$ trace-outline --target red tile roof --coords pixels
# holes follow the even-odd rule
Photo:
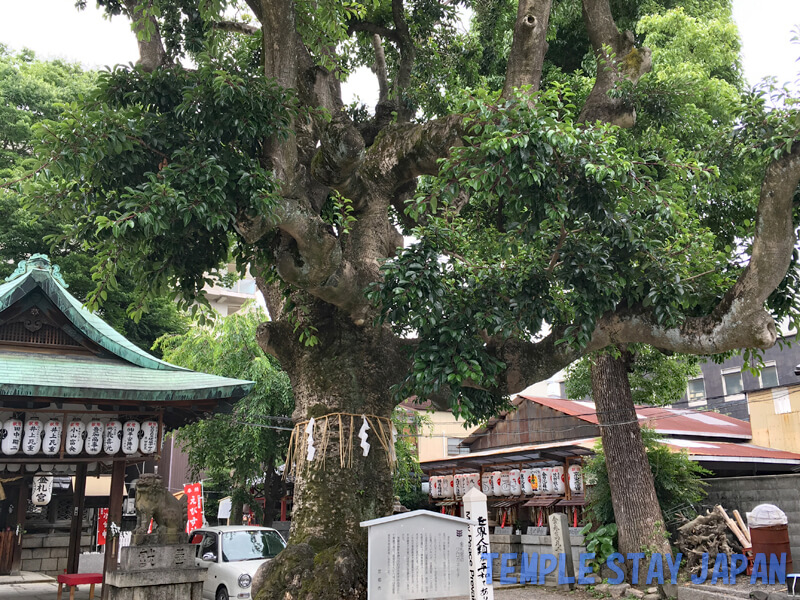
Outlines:
[[[637,415],[642,424],[647,425],[659,433],[667,435],[709,437],[707,438],[752,439],[750,423],[721,414],[708,411],[685,410],[663,407],[635,406]],[[518,396],[590,423],[598,424],[595,403],[588,401],[576,401],[559,398],[527,396],[522,394]]]

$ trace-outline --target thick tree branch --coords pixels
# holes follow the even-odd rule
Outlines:
[[[463,115],[452,115],[420,124],[399,124],[385,128],[381,135],[369,149],[363,165],[359,170],[363,173],[363,178],[381,182],[386,189],[395,190],[422,175],[433,175],[438,173],[438,160],[447,156],[452,148],[462,144],[461,138],[464,132]]]
[[[377,34],[373,34],[372,39],[372,43],[376,58],[375,62],[374,71],[378,80],[379,86],[379,96],[378,103],[386,102],[389,90],[388,85],[388,70],[387,70],[385,54],[381,40],[381,36]]]
[[[627,313],[610,315],[602,317],[592,343],[602,346],[622,342],[644,342],[664,350],[692,354],[713,354],[748,347],[765,349],[773,346],[777,338],[777,331],[772,317],[764,307],[766,300],[786,275],[796,240],[792,215],[793,199],[800,181],[800,144],[795,144],[791,153],[771,163],[767,169],[762,185],[750,261],[737,281],[710,315],[688,319],[679,327],[668,329],[657,325],[650,313],[632,311]]]
[[[635,84],[641,76],[650,71],[652,65],[651,52],[648,48],[635,46],[633,34],[629,31],[621,34],[614,21],[608,0],[583,0],[583,16],[597,62],[596,81],[578,119],[584,122],[594,122],[598,120],[624,127],[632,127],[635,123],[635,109],[627,104],[623,98],[611,98],[608,93],[622,81],[627,80]]]
[[[142,39],[138,34],[146,28],[141,15],[143,6],[136,0],[124,0],[124,5],[128,16],[133,23],[134,32],[137,34],[137,41],[140,57],[137,63],[143,70],[150,72],[168,63],[168,58],[163,46],[157,21],[152,15],[146,18],[149,21],[152,31],[148,39]]]
[[[346,116],[341,112],[333,116],[329,124],[323,129],[320,141],[320,147],[312,163],[311,174],[316,180],[324,185],[335,188],[347,196],[352,182],[354,172],[363,161],[365,154],[365,146],[363,138]]]
[[[403,0],[392,0],[392,14],[399,40],[400,61],[394,87],[394,96],[397,106],[398,118],[402,121],[410,120],[413,115],[413,110],[410,106],[406,106],[404,99],[405,91],[411,86],[411,74],[416,55],[414,43],[406,20]]]
[[[519,0],[512,44],[509,56],[503,93],[503,97],[508,98],[512,93],[514,88],[529,86],[534,90],[538,90],[541,82],[542,68],[547,48],[546,36],[551,8],[552,0]]]
[[[259,28],[246,23],[233,21],[218,21],[213,23],[213,28],[219,30],[233,33],[250,34],[258,33]]]
[[[399,44],[400,38],[396,30],[365,21],[351,21],[348,25],[348,33],[361,32],[371,33]]]

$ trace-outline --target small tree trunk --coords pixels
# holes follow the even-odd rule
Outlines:
[[[625,555],[629,553],[669,553],[670,549],[661,511],[655,490],[653,477],[646,454],[632,397],[628,373],[631,356],[627,351],[623,351],[619,358],[606,353],[599,354],[593,361],[591,369],[592,393],[597,409],[616,523],[618,527],[618,550]],[[644,583],[648,562],[643,560],[640,565],[638,582]]]
[[[243,517],[243,502],[235,500],[232,496],[230,519],[229,517],[229,525],[241,525]]]

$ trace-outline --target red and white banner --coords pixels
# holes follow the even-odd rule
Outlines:
[[[203,489],[201,483],[184,484],[184,489],[187,499],[187,520],[186,531],[188,533],[203,526]]]
[[[109,509],[107,508],[100,508],[98,511],[97,542],[98,547],[106,544],[107,532]]]

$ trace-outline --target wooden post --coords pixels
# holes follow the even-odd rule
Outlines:
[[[85,503],[85,492],[88,464],[82,463],[77,465],[76,469],[75,486],[73,492],[73,511],[70,530],[70,536],[67,566],[67,573],[71,574],[78,573],[79,559],[81,544],[83,518]]]
[[[21,555],[23,535],[24,530],[29,496],[29,492],[25,477],[20,480],[20,484],[16,506],[16,523],[15,527],[16,537],[13,547],[14,554],[11,561],[11,574],[18,574],[21,570]]]
[[[113,461],[109,506],[108,527],[109,527],[105,551],[104,570],[104,581],[106,575],[110,572],[116,571],[118,565],[119,539],[111,537],[111,524],[121,525],[122,508],[126,462],[123,460]],[[109,596],[109,588],[104,583],[102,591],[102,600],[108,600]]]

